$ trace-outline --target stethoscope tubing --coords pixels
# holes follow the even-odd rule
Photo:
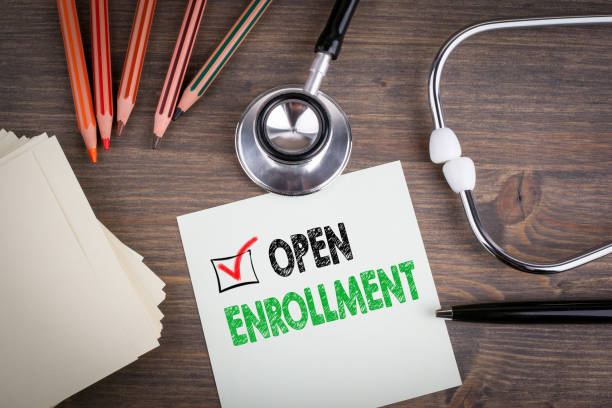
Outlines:
[[[554,274],[572,269],[612,253],[612,242],[611,242],[568,259],[552,263],[534,263],[519,259],[509,254],[494,241],[489,235],[480,220],[471,191],[467,190],[460,193],[461,201],[469,224],[473,232],[477,239],[486,250],[502,262],[509,266],[521,271],[534,274]]]
[[[474,35],[485,32],[504,29],[566,25],[605,24],[612,23],[612,15],[596,15],[592,16],[575,16],[496,20],[479,23],[468,27],[454,34],[443,46],[438,53],[432,65],[428,85],[429,101],[435,128],[440,129],[445,127],[443,111],[440,96],[440,86],[443,68],[447,59],[455,48],[464,41]],[[489,236],[480,219],[471,190],[464,190],[459,193],[468,222],[476,238],[484,248],[502,262],[520,271],[536,274],[554,274],[572,269],[612,253],[612,240],[598,247],[568,259],[551,263],[535,263],[526,261],[510,255]]]
[[[477,34],[491,31],[505,29],[567,25],[603,24],[612,23],[612,15],[594,15],[592,16],[572,16],[497,20],[482,22],[463,29],[452,36],[443,46],[439,51],[432,65],[428,85],[429,101],[434,123],[436,129],[445,127],[440,95],[440,86],[443,69],[446,61],[455,48],[467,39]]]

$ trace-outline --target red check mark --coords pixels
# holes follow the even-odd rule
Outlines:
[[[253,237],[246,243],[242,246],[238,252],[234,265],[234,269],[233,271],[224,265],[219,263],[219,269],[220,269],[234,279],[239,281],[241,279],[240,270],[241,260],[243,256],[247,249],[257,241],[257,237]]]

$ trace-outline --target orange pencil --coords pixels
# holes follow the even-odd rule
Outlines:
[[[90,157],[94,164],[97,160],[97,132],[89,84],[76,8],[74,0],[57,0],[57,4],[60,18],[61,28],[69,73],[78,126],[83,138]]]
[[[97,121],[100,131],[101,139],[105,150],[109,149],[113,117],[112,82],[111,77],[108,8],[107,0],[90,0],[91,39],[92,41],[92,66],[94,77],[95,108]]]
[[[185,72],[192,52],[194,41],[198,31],[206,3],[206,0],[189,0],[187,8],[177,40],[156,111],[154,122],[154,132],[152,148],[157,148],[170,122],[175,109]]]
[[[121,81],[117,97],[117,136],[120,136],[134,107],[136,97],[150,30],[156,4],[156,0],[139,0],[134,17],[128,48],[126,54]]]

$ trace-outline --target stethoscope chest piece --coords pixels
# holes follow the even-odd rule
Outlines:
[[[318,90],[331,62],[338,57],[344,36],[359,0],[336,0],[328,21],[315,46],[315,58],[310,68],[310,73],[304,86],[290,86],[273,89],[257,97],[247,108],[237,126],[235,140],[238,159],[245,172],[257,185],[273,193],[295,196],[312,193],[326,186],[343,171],[349,159],[352,141],[350,125],[346,115],[334,100]]]
[[[349,121],[345,114],[332,98],[319,91],[314,95],[307,94],[301,87],[284,87],[271,90],[261,95],[247,107],[236,129],[236,149],[239,161],[246,174],[259,186],[271,192],[286,195],[300,195],[312,193],[324,187],[343,171],[348,161],[351,151],[352,139]]]

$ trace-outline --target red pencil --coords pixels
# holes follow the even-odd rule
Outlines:
[[[154,132],[152,148],[157,148],[165,131],[170,123],[178,98],[180,90],[193,47],[194,41],[198,31],[206,3],[206,0],[189,0],[187,8],[177,40],[156,111],[154,123]]]
[[[108,4],[107,0],[90,0],[91,31],[92,49],[92,64],[94,77],[95,108],[97,121],[100,132],[102,142],[105,150],[109,150],[111,128],[112,130],[113,112],[112,87],[110,57],[109,27],[108,20]]]
[[[156,0],[139,0],[134,17],[128,48],[126,54],[121,81],[117,97],[117,137],[121,134],[134,106],[137,93],[151,26],[153,18]]]

